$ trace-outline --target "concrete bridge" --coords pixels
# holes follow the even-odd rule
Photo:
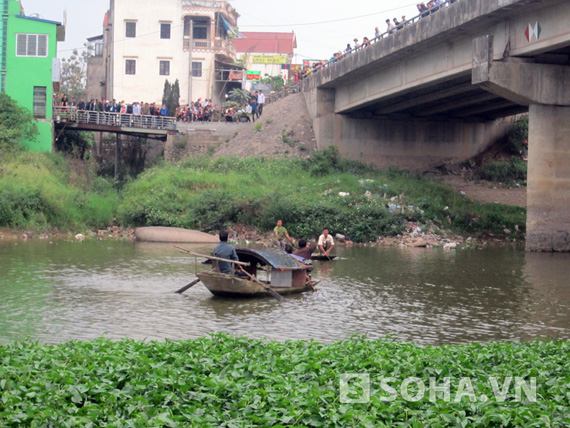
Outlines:
[[[423,169],[446,162],[465,160],[481,152],[505,133],[510,115],[529,112],[529,145],[527,249],[539,251],[570,251],[570,26],[570,0],[458,0],[437,12],[416,21],[331,65],[303,81],[303,90],[313,122],[319,148],[335,144],[344,155],[383,167],[392,165],[410,169]]]

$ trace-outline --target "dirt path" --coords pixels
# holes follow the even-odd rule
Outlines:
[[[477,201],[487,203],[498,203],[526,207],[526,187],[518,188],[500,188],[489,182],[482,182],[466,181],[463,177],[455,175],[444,175],[436,178],[446,185],[450,186],[459,192],[465,192],[466,196]]]

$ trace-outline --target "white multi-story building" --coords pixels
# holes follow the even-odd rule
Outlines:
[[[105,19],[100,63],[99,72],[105,75],[89,75],[92,87],[103,86],[104,98],[122,100],[128,102],[140,101],[161,103],[165,80],[173,83],[178,79],[180,87],[180,105],[199,99],[213,99],[216,103],[235,85],[241,86],[241,82],[228,81],[229,70],[237,68],[230,65],[236,61],[236,53],[232,41],[239,13],[225,0],[110,0],[110,8]]]

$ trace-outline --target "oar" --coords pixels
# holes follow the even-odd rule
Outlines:
[[[234,260],[226,259],[208,255],[204,255],[192,252],[181,247],[174,245],[174,247],[178,249],[182,252],[192,255],[196,257],[200,257],[212,260],[224,261],[238,265],[249,266],[250,264],[246,262],[242,262]]]
[[[176,293],[180,294],[184,292],[196,284],[201,280],[198,278],[185,286],[181,288],[174,293]]]
[[[254,276],[250,274],[246,271],[240,266],[238,264],[238,268],[244,273],[253,281],[259,284],[268,291],[270,295],[271,295],[275,298],[280,302],[281,302],[286,299],[282,296],[278,293],[265,284],[261,282]]]

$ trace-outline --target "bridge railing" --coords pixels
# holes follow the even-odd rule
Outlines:
[[[134,128],[157,129],[176,129],[176,117],[161,116],[139,115],[119,113],[80,110],[70,107],[54,107],[53,112],[55,122],[66,122],[84,124],[112,126]]]
[[[331,59],[317,66],[313,73],[317,72],[322,69],[330,66],[345,59],[348,56],[364,49],[373,44],[381,42],[385,38],[389,37],[398,31],[403,29],[406,27],[414,24],[434,13],[449,6],[454,3],[455,3],[461,0],[444,0],[439,4],[428,9],[415,16],[400,23],[392,29],[384,32],[380,34],[376,37],[348,51],[341,51],[339,57]],[[310,77],[305,75],[303,78]]]

